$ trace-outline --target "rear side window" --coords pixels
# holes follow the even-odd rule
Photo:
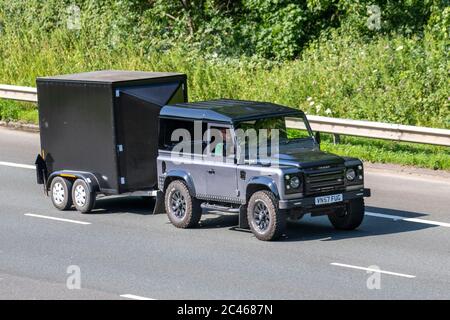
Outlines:
[[[199,121],[196,122],[187,120],[165,119],[161,119],[160,123],[159,146],[159,150],[174,151],[180,151],[180,143],[184,143],[180,153],[186,154],[190,154],[194,153],[202,155],[205,145],[202,140],[203,135],[206,130],[206,125]],[[201,133],[199,137],[195,137],[195,133],[194,126],[198,126],[201,125]]]

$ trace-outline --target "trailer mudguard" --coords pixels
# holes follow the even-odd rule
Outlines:
[[[46,184],[48,173],[47,167],[45,161],[39,153],[35,161],[37,180],[37,184]]]
[[[56,171],[51,174],[48,179],[47,184],[47,190],[49,189],[52,181],[55,177],[59,176],[70,179],[83,179],[87,184],[90,190],[91,191],[95,192],[99,192],[100,188],[98,180],[94,174],[93,173],[76,171],[66,170],[62,170],[60,171]]]

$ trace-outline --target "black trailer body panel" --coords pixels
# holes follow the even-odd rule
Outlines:
[[[41,141],[41,154],[43,151],[48,174],[61,170],[87,171],[97,175],[101,189],[112,190],[118,190],[118,173],[116,165],[114,115],[111,106],[113,102],[113,94],[111,86],[100,84],[92,84],[88,86],[76,83],[53,82],[51,83],[38,81],[37,85],[38,91],[39,118]]]
[[[100,187],[100,191],[109,194],[117,194],[136,190],[151,189],[157,186],[156,160],[158,145],[159,112],[162,106],[168,103],[187,102],[187,89],[185,74],[117,71],[100,71],[94,72],[50,77],[37,79],[39,118],[41,141],[41,153],[45,160],[48,176],[57,171],[67,170],[89,172],[95,175]]]

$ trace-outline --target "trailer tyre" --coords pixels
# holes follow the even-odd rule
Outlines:
[[[254,192],[248,203],[247,216],[250,228],[258,240],[269,241],[278,239],[285,231],[286,227],[286,214],[282,211],[278,209],[278,201],[272,192],[265,190]]]
[[[328,215],[329,220],[336,229],[341,230],[353,230],[360,226],[363,220],[364,216],[365,209],[364,205],[364,201],[363,197],[362,198],[350,200],[345,209],[337,210],[333,213]]]
[[[95,205],[96,196],[95,192],[91,191],[87,183],[82,179],[77,179],[73,185],[72,192],[72,197],[75,208],[79,211],[83,213],[89,213]]]
[[[174,226],[178,228],[190,228],[198,225],[201,218],[202,212],[199,201],[190,195],[189,191],[185,183],[180,180],[175,180],[168,185],[165,194],[165,208],[169,219]]]
[[[55,177],[52,181],[50,189],[50,193],[53,205],[59,210],[68,210],[72,205],[72,185],[73,187],[72,181],[61,177]]]

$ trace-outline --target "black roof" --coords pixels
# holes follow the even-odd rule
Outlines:
[[[264,118],[283,115],[292,115],[302,113],[302,111],[284,106],[272,103],[241,100],[221,99],[217,100],[213,100],[189,103],[183,103],[165,106],[161,109],[160,116],[164,118],[181,118],[197,120],[206,120],[210,121],[231,123],[258,118]]]
[[[118,83],[132,81],[154,79],[170,77],[185,77],[185,75],[181,73],[167,72],[155,72],[133,71],[111,70],[102,70],[100,71],[86,72],[80,73],[42,77],[37,78],[38,81],[57,81],[80,82],[91,82],[107,84]]]

